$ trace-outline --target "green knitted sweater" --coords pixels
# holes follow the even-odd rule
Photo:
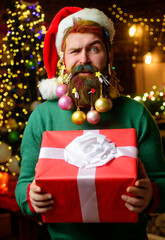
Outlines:
[[[94,129],[110,129],[131,128],[135,128],[137,132],[137,136],[139,155],[152,182],[155,182],[158,186],[160,198],[160,203],[156,210],[158,212],[165,212],[165,164],[159,132],[157,126],[147,110],[143,105],[126,97],[120,96],[113,101],[113,108],[108,112],[101,114],[101,122],[96,125],[92,125],[87,122],[79,126],[72,123],[71,119],[72,111],[64,111],[59,108],[57,101],[48,101],[41,104],[32,112],[24,132],[21,150],[22,159],[20,176],[16,188],[16,199],[24,214],[29,215],[33,215],[34,213],[30,211],[27,201],[27,186],[33,181],[35,173],[35,169],[38,159],[42,136],[44,131]],[[139,214],[139,219],[138,223],[88,223],[64,223],[48,224],[47,226],[52,239],[59,239],[64,240],[68,239],[75,240],[109,239],[130,240],[145,240],[147,221],[144,213]]]

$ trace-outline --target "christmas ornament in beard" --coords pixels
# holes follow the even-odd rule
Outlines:
[[[100,97],[100,85],[98,79],[97,77],[96,79],[95,73],[92,73],[88,76],[84,76],[80,74],[82,73],[76,73],[71,80],[69,85],[68,88],[68,94],[72,99],[75,103],[77,107],[77,104],[81,109],[81,107],[86,108],[91,108],[91,105],[94,105],[95,101]],[[75,95],[72,92],[73,87],[74,89],[75,87],[79,95],[79,99],[75,99]],[[96,91],[95,92],[95,94],[89,94],[89,93],[93,87]],[[76,102],[77,101],[79,102]]]

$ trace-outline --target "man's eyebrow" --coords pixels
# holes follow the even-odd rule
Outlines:
[[[103,45],[103,43],[99,40],[96,40],[92,41],[90,44],[89,42],[89,46],[94,46],[92,45],[98,44]],[[81,49],[81,47],[72,47],[68,49],[68,52],[74,51],[78,50],[77,51]]]
[[[68,49],[68,53],[70,51],[75,51],[81,49],[78,47],[72,47]]]
[[[103,43],[99,40],[95,40],[92,42],[88,44],[91,46],[97,44],[103,45]]]

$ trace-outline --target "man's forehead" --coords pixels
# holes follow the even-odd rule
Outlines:
[[[66,41],[66,47],[76,46],[78,47],[84,45],[91,45],[99,43],[97,44],[103,44],[103,42],[102,38],[95,34],[91,33],[71,33],[67,36]]]

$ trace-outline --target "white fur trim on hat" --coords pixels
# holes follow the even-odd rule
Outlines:
[[[39,90],[43,99],[48,100],[53,100],[58,98],[58,96],[56,94],[56,90],[57,86],[56,82],[56,78],[51,78],[53,79],[44,79],[39,82]]]
[[[108,30],[110,37],[110,42],[112,43],[114,35],[115,35],[115,31],[113,22],[101,11],[97,9],[93,8],[85,8],[75,13],[68,16],[61,21],[58,27],[58,31],[56,37],[56,42],[57,52],[59,53],[61,49],[63,38],[65,34],[66,29],[73,26],[74,24],[74,19],[78,19],[80,18],[84,20],[88,20],[93,21],[97,23],[102,27],[104,27]]]

